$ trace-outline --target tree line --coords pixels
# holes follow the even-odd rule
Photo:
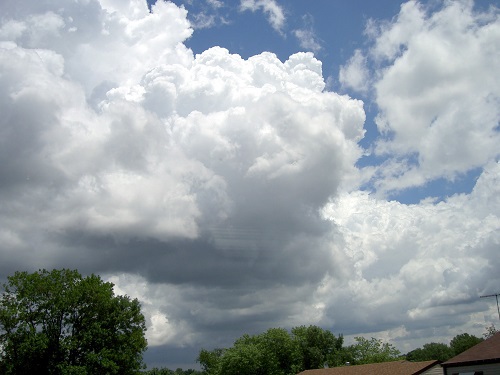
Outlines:
[[[316,325],[292,327],[291,331],[281,328],[272,328],[259,335],[244,335],[235,341],[234,345],[228,349],[201,350],[198,359],[205,375],[294,375],[304,370],[345,365],[346,363],[357,364],[389,361],[398,359],[401,354],[396,348],[389,344],[374,338],[368,340],[362,337],[356,337],[356,343],[347,347],[343,346],[344,340],[342,335],[336,336],[331,332]]]
[[[26,374],[59,375],[119,374],[180,375],[294,375],[304,370],[328,367],[384,362],[407,358],[411,361],[439,360],[444,361],[479,343],[482,339],[466,333],[455,336],[448,344],[430,343],[403,355],[393,345],[374,338],[355,337],[353,344],[345,346],[342,333],[337,336],[328,330],[313,325],[293,327],[290,331],[283,328],[272,328],[260,334],[240,336],[230,348],[201,349],[197,359],[202,370],[175,370],[154,368],[146,371],[142,356],[147,347],[145,320],[138,300],[114,294],[112,284],[95,275],[84,277],[75,270],[62,269],[49,271],[43,269],[33,273],[18,272],[7,278],[0,301],[0,375]],[[488,337],[497,332],[493,324],[483,336]]]
[[[304,370],[348,365],[356,365],[385,362],[405,359],[409,361],[421,361],[434,360],[445,361],[480,343],[484,339],[467,333],[458,334],[450,341],[449,345],[441,343],[429,343],[404,355],[391,344],[376,338],[355,337],[353,345],[344,346],[344,340],[342,335],[336,336],[329,331],[313,325],[296,327],[288,331],[282,328],[272,328],[261,334],[251,336],[246,334],[236,340],[233,346],[229,348],[207,350],[202,348],[197,359],[201,366],[203,375],[294,375]],[[497,332],[495,325],[490,325],[483,336],[488,339]]]
[[[449,344],[432,342],[425,344],[421,347],[407,353],[406,359],[410,361],[417,361],[438,360],[443,362],[459,354],[483,341],[483,339],[467,333],[463,333],[458,335],[457,335],[451,340]],[[494,325],[489,326],[486,331],[487,332],[483,335],[486,339],[490,337],[496,332]]]
[[[166,368],[156,368],[143,372],[148,375],[243,375],[247,374],[294,375],[304,370],[318,368],[343,366],[347,364],[356,365],[385,362],[399,360],[406,360],[415,362],[433,360],[445,361],[457,355],[484,340],[468,333],[457,334],[448,344],[440,343],[428,343],[404,355],[392,345],[375,338],[356,337],[353,344],[343,347],[343,335],[335,336],[329,331],[316,326],[302,326],[293,328],[290,332],[281,328],[272,328],[261,334],[252,336],[244,335],[236,340],[232,347],[209,350],[202,349],[197,359],[202,369],[201,371],[192,369],[186,370],[178,369],[174,371]],[[490,325],[483,336],[488,339],[497,332],[495,325]]]

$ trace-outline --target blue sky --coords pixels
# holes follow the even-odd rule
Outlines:
[[[430,342],[445,342],[463,331],[479,336],[498,319],[495,303],[478,297],[499,292],[500,204],[499,121],[500,111],[500,26],[498,1],[370,1],[192,0],[147,4],[143,0],[5,1],[0,4],[0,280],[19,270],[74,268],[85,274],[95,273],[114,283],[116,292],[140,299],[147,324],[149,348],[145,356],[148,366],[193,367],[200,348],[228,347],[243,334],[259,333],[271,328],[315,324],[351,340],[356,336],[374,337],[390,342],[404,353]]]

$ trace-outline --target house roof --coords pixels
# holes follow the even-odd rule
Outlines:
[[[445,367],[450,367],[455,365],[478,362],[500,362],[500,332],[497,332],[496,334],[465,351],[447,361],[442,364]]]
[[[411,362],[407,361],[392,361],[394,362],[389,362],[369,364],[361,365],[345,366],[330,368],[310,370],[305,370],[297,375],[371,375],[375,374],[380,375],[417,375],[439,363],[438,361]]]

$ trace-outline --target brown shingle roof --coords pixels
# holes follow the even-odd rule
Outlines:
[[[413,362],[405,361],[395,361],[393,362],[389,362],[360,365],[346,366],[330,368],[310,370],[304,371],[297,375],[376,375],[415,375],[439,363],[436,361]]]
[[[500,331],[491,337],[483,341],[478,344],[445,362],[442,364],[444,367],[459,364],[475,362],[485,362],[500,361]]]

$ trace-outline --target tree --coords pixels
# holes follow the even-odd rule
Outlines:
[[[453,351],[453,355],[455,356],[474,346],[483,341],[483,339],[469,334],[468,333],[464,333],[456,336],[450,341],[450,347]]]
[[[293,340],[297,342],[299,351],[299,358],[301,358],[301,362],[300,371],[311,369],[323,368],[327,364],[333,361],[336,355],[342,348],[343,340],[343,336],[336,337],[333,333],[327,330],[324,330],[316,326],[312,325],[308,327],[304,326],[296,327],[292,329]]]
[[[149,375],[175,375],[175,373],[173,370],[166,368],[157,368],[155,367],[151,369],[146,371],[143,371],[142,374]]]
[[[141,374],[148,375],[200,375],[203,373],[202,372],[192,369],[183,370],[182,368],[177,368],[175,371],[167,368],[156,368],[156,367],[146,371],[142,371]]]
[[[235,341],[234,345],[230,348],[224,349],[217,349],[210,351],[202,349],[198,357],[199,362],[206,375],[246,375],[258,374],[281,375],[296,374],[290,369],[293,353],[293,349],[290,338],[286,330],[278,329],[271,329],[266,332],[257,336],[244,335]]]
[[[299,372],[298,364],[300,361],[299,354],[297,350],[297,346],[292,337],[286,329],[280,328],[272,328],[257,337],[260,345],[267,357],[266,362],[272,363],[278,373],[285,374],[295,374]]]
[[[224,353],[225,349],[219,348],[210,351],[202,348],[197,358],[197,362],[199,362],[204,374],[209,375],[218,375],[220,372],[220,365],[221,359]]]
[[[449,359],[454,356],[452,349],[447,345],[443,343],[428,343],[424,344],[422,348],[418,348],[410,352],[406,355],[406,359],[410,361],[419,361],[438,360],[443,362]]]
[[[136,374],[143,367],[142,354],[147,346],[145,335],[145,319],[141,312],[138,300],[132,300],[126,296],[114,296],[113,283],[103,282],[96,274],[84,278],[75,270],[40,270],[34,273],[18,272],[9,277],[0,300],[0,368],[2,374],[38,374],[63,375],[76,374],[80,375],[93,374]]]
[[[372,337],[370,340],[363,337],[355,337],[356,344],[351,345],[345,348],[346,354],[345,358],[349,360],[350,363],[356,365],[361,364],[378,363],[398,360],[402,354],[392,344],[381,342],[383,341]]]
[[[318,368],[323,368],[333,354],[342,348],[343,337],[336,338],[331,332],[315,326],[292,328],[291,333],[281,328],[272,328],[261,334],[252,336],[244,335],[235,341],[234,345],[230,348],[210,351],[202,349],[197,359],[206,375],[211,375],[257,375],[261,374],[270,375],[293,375],[307,369]]]
[[[275,364],[267,360],[268,358],[265,352],[256,340],[249,340],[245,339],[236,342],[234,346],[226,350],[221,360],[220,373],[224,375],[275,375]]]

